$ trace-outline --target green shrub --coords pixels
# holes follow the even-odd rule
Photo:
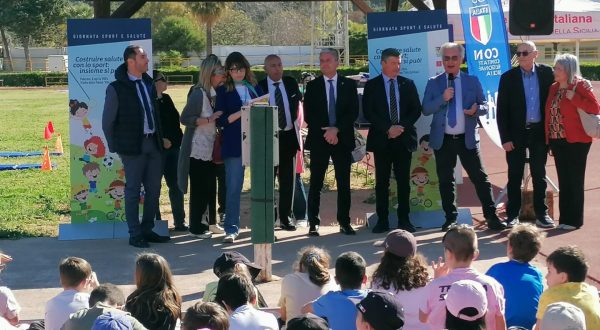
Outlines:
[[[22,86],[26,87],[33,86],[45,86],[45,77],[60,77],[66,79],[68,73],[50,72],[43,72],[36,71],[32,72],[5,73],[0,72],[0,80],[3,80],[3,86],[14,86],[18,87]]]

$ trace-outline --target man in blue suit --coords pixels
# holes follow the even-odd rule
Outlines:
[[[454,170],[458,156],[470,179],[474,185],[484,213],[488,228],[496,230],[506,229],[506,224],[497,217],[495,205],[492,196],[492,190],[490,182],[481,162],[479,146],[479,134],[477,128],[477,117],[487,113],[488,109],[481,85],[477,77],[460,72],[460,65],[464,57],[464,49],[461,45],[454,43],[446,43],[441,46],[442,59],[445,72],[428,80],[422,104],[424,116],[433,115],[431,126],[429,146],[434,149],[442,206],[445,213],[446,220],[442,227],[442,231],[447,231],[456,221],[458,213],[455,200],[455,185]]]

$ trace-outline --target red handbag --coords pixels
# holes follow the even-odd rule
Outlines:
[[[223,137],[220,129],[217,129],[217,130],[213,147],[212,158],[212,162],[216,164],[222,164],[224,163],[221,152],[222,142]]]

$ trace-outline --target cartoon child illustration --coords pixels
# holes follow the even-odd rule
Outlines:
[[[98,136],[93,136],[88,139],[84,141],[84,154],[80,160],[89,163],[91,160],[91,156],[94,156],[96,158],[103,158],[106,152],[106,148],[102,139]]]
[[[80,207],[80,211],[82,215],[86,215],[90,206],[87,205],[87,199],[89,194],[89,190],[86,186],[82,184],[79,184],[72,187],[72,191],[73,199],[79,203]]]
[[[84,102],[80,102],[77,100],[69,100],[69,106],[71,115],[77,119],[82,121],[83,128],[87,133],[91,134],[91,130],[92,126],[88,118],[89,109],[88,105]]]
[[[429,134],[425,134],[420,138],[419,142],[420,150],[420,154],[422,154],[418,157],[419,163],[420,161],[421,166],[425,166],[425,164],[429,161],[432,156],[434,152],[432,148],[430,148],[429,143]]]
[[[115,211],[119,211],[122,210],[122,200],[124,199],[125,193],[125,183],[121,180],[115,180],[110,183],[109,187],[106,191],[109,196],[113,199],[115,200],[114,203],[114,207]]]
[[[89,192],[92,193],[96,193],[97,191],[97,181],[100,174],[100,168],[99,164],[94,162],[90,162],[85,164],[82,169],[83,175],[88,179],[89,183]]]
[[[416,186],[417,190],[417,196],[424,196],[424,188],[429,182],[429,176],[428,172],[425,168],[421,167],[416,167],[411,173],[411,183]]]

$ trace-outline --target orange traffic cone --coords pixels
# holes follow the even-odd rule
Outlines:
[[[51,171],[52,169],[52,168],[49,151],[47,146],[44,147],[43,156],[41,170],[44,171]]]
[[[62,134],[58,133],[55,145],[55,151],[58,153],[62,154],[64,153],[64,149],[63,148],[61,135]]]
[[[52,134],[49,127],[47,125],[44,129],[44,134],[43,136],[45,140],[50,140],[52,136]]]

